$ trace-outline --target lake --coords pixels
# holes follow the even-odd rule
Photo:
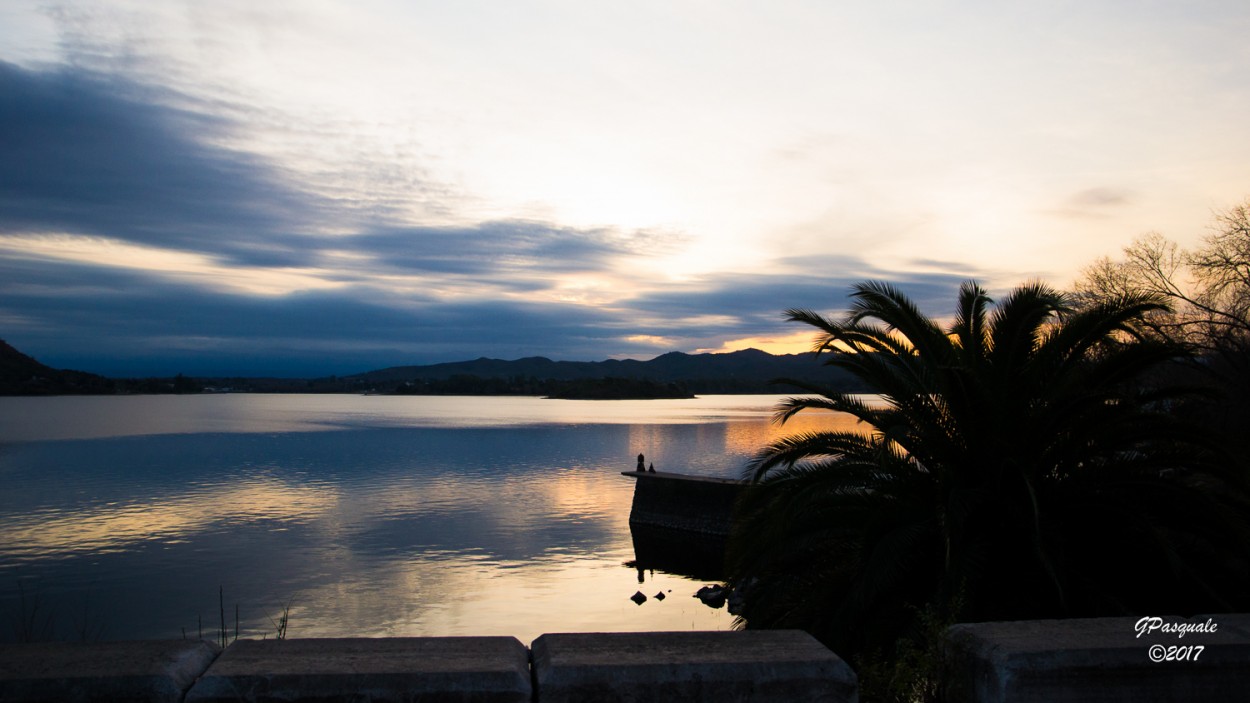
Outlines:
[[[706,396],[691,400],[574,401],[519,397],[472,397],[222,394],[218,395],[0,398],[0,640],[214,637],[224,608],[232,638],[237,606],[240,637],[274,637],[283,609],[288,609],[290,637],[512,635],[527,643],[543,632],[730,629],[734,618],[691,597],[703,583],[676,573],[636,571],[628,517],[634,481],[618,472],[632,469],[640,452],[661,471],[737,478],[751,455],[781,434],[847,422],[830,414],[795,419],[783,431],[768,422],[777,396]],[[639,589],[650,598],[640,606],[628,599]]]

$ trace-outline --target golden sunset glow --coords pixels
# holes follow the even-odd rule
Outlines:
[[[756,349],[777,355],[784,354],[799,354],[812,352],[815,339],[814,332],[804,331],[786,335],[764,336],[751,337],[729,340],[717,348],[700,349],[699,352],[718,353],[725,353],[748,349]]]
[[[239,376],[279,367],[310,376],[493,356],[588,360],[652,357],[671,350],[802,352],[808,344],[781,320],[784,309],[844,310],[850,285],[867,279],[894,282],[934,315],[963,280],[977,279],[993,293],[1035,278],[1066,287],[1083,267],[1153,230],[1187,246],[1200,240],[1211,214],[1246,198],[1250,56],[1240,49],[1250,17],[1244,3],[1220,1],[1153,12],[1106,4],[996,8],[969,3],[911,7],[811,4],[783,11],[761,4],[708,7],[641,2],[630,9],[558,3],[534,12],[468,3],[438,9],[390,0],[304,4],[280,0],[258,13],[228,4],[201,4],[191,13],[117,0],[44,4],[21,0],[6,5],[0,25],[0,85],[14,109],[4,128],[16,146],[1,164],[0,248],[10,293],[0,298],[0,320],[18,320],[9,341],[62,365],[118,374],[207,370]],[[326,325],[356,346],[329,356],[308,341],[328,334]],[[222,345],[165,344],[172,336],[226,341]],[[96,309],[87,319],[73,314],[76,295]],[[168,312],[179,305],[205,313],[191,318]],[[478,330],[489,319],[491,350]],[[80,336],[98,340],[89,358]]]

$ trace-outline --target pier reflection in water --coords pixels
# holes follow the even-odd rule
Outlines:
[[[703,582],[722,582],[726,577],[724,561],[726,537],[699,534],[631,524],[630,528],[635,558],[625,564],[629,567],[635,569],[640,583],[644,582],[644,574],[659,571]]]

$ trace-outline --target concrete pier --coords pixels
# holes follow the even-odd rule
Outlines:
[[[703,477],[671,473],[626,471],[621,474],[636,479],[629,520],[637,567],[647,569],[657,569],[702,580],[719,581],[725,579],[724,558],[736,502],[746,487],[745,483],[730,479]]]
[[[695,476],[662,472],[647,472],[625,471],[623,475],[635,478],[636,482],[629,520],[631,527],[648,527],[725,539],[730,534],[734,505],[747,485],[739,480]]]

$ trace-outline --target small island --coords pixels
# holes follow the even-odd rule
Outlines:
[[[562,382],[558,384],[556,389],[545,397],[549,399],[594,400],[692,399],[696,396],[689,392],[683,385],[676,383],[665,383],[646,379],[605,377],[596,379],[582,379]]]

